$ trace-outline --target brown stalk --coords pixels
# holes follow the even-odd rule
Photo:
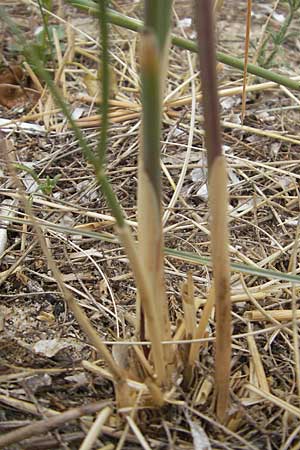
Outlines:
[[[213,17],[210,0],[195,0],[195,24],[197,33],[201,72],[201,83],[203,96],[204,118],[205,138],[207,150],[208,167],[211,171],[214,162],[216,158],[222,156],[220,118],[219,113],[216,68],[216,54]]]
[[[215,371],[216,395],[216,411],[220,422],[226,422],[229,405],[229,393],[231,350],[231,315],[229,254],[228,250],[229,242],[227,220],[227,207],[228,201],[226,164],[225,159],[222,155],[221,136],[216,73],[216,55],[213,16],[211,0],[195,0],[196,26],[201,69],[201,79],[203,94],[204,118],[205,137],[206,143],[209,174],[209,191],[211,214],[211,245],[215,293],[216,319],[216,348]]]
[[[10,432],[0,437],[0,448],[3,448],[15,443],[19,442],[29,437],[47,433],[48,431],[56,428],[63,425],[67,422],[71,421],[88,414],[93,414],[98,411],[102,409],[110,403],[102,401],[80,406],[82,407],[73,408],[67,411],[49,418],[35,422],[29,425]]]

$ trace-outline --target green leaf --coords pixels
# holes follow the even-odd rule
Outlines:
[[[24,171],[32,176],[32,177],[38,184],[39,180],[38,175],[36,173],[31,167],[24,165],[26,164],[18,163],[13,163],[14,167],[19,170]]]

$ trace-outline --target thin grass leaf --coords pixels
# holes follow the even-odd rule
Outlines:
[[[277,280],[290,283],[300,284],[300,276],[269,269],[260,268],[240,263],[231,262],[230,267],[231,271],[255,277]],[[118,237],[102,233],[69,227],[44,221],[38,221],[44,228],[63,233],[68,235],[81,236],[98,240],[104,242],[119,244]],[[195,253],[164,247],[164,255],[178,260],[201,267],[203,266],[212,267],[212,263],[211,258],[199,255]],[[30,219],[12,218],[6,215],[0,215],[0,220],[10,220],[11,223],[24,224],[31,225]]]

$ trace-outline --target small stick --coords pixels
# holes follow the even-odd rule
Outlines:
[[[63,425],[67,422],[77,419],[82,416],[89,414],[93,414],[109,404],[111,402],[103,401],[101,402],[96,402],[81,406],[82,407],[72,408],[65,412],[43,420],[41,420],[29,425],[18,429],[8,433],[0,437],[0,448],[3,448],[7,446],[21,441],[29,437],[36,436],[34,435],[44,434],[50,430],[58,427],[59,426]]]
[[[27,412],[34,415],[37,415],[41,412],[46,416],[52,417],[58,415],[59,413],[55,410],[48,408],[39,408],[42,410],[39,412],[37,408],[33,403],[22,400],[12,397],[10,397],[7,395],[0,394],[0,403],[7,405],[11,407],[19,410],[23,412]]]
[[[294,316],[293,315],[293,310],[291,309],[289,310],[272,310],[268,311],[268,314],[271,318],[281,322],[282,321],[292,321]],[[245,317],[252,321],[265,321],[269,319],[262,313],[263,312],[258,311],[249,311],[245,313]],[[296,319],[300,319],[300,310],[296,310],[295,313]]]

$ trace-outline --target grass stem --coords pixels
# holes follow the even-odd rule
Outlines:
[[[261,78],[268,80],[295,90],[300,90],[300,83],[289,78],[253,64],[249,63],[247,65],[247,72]],[[143,31],[144,26],[143,22],[137,19],[132,18],[109,9],[108,12],[108,21],[115,25],[137,32]],[[224,64],[237,69],[243,72],[244,70],[244,61],[240,59],[221,52],[217,52],[216,55],[218,61]],[[72,5],[81,9],[85,10],[94,15],[97,15],[97,4],[91,0],[66,0]],[[194,42],[178,36],[172,35],[171,38],[171,42],[175,45],[183,49],[189,50],[193,52],[197,52],[197,44]]]
[[[231,353],[231,312],[229,250],[227,207],[228,207],[227,178],[225,158],[222,154],[220,121],[217,86],[215,40],[212,4],[211,0],[195,0],[196,23],[201,71],[201,83],[203,94],[205,141],[206,141],[209,176],[209,196],[211,212],[211,246],[215,295],[216,319],[216,346],[215,369],[216,396],[217,402],[216,408],[218,417],[221,422],[225,422],[228,414]]]
[[[107,10],[108,0],[103,0],[99,2],[99,12],[98,16],[100,32],[100,38],[102,49],[100,59],[101,63],[100,67],[102,84],[101,88],[102,92],[101,119],[101,130],[97,148],[99,161],[98,162],[99,166],[102,167],[105,161],[105,157],[107,145],[108,123],[109,98],[110,82],[109,58],[108,37],[108,27]]]

